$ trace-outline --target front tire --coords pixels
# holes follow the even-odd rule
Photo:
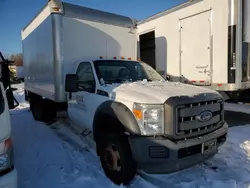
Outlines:
[[[130,183],[134,178],[135,177],[137,168],[136,163],[133,158],[131,150],[129,145],[128,140],[125,135],[120,135],[115,133],[113,134],[109,134],[99,140],[97,144],[99,148],[99,150],[100,160],[105,173],[108,178],[116,184],[119,185],[123,184],[126,185],[130,184]]]

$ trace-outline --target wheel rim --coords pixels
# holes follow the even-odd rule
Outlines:
[[[104,160],[106,164],[109,169],[110,170],[114,171],[118,171],[119,172],[121,170],[120,157],[118,150],[116,146],[112,144],[113,145],[109,145],[105,150],[104,156]]]

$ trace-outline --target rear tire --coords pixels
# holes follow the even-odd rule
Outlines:
[[[33,97],[35,98],[31,98],[30,103],[30,108],[33,116],[36,121],[46,122],[46,123],[50,121],[54,118],[56,117],[56,108],[54,104],[50,101],[45,99],[37,98]]]
[[[116,184],[119,185],[123,184],[126,185],[130,184],[130,183],[134,178],[136,174],[137,166],[132,156],[132,154],[128,141],[127,136],[115,133],[113,134],[108,134],[97,142],[98,151],[100,156],[100,160],[105,173],[108,178]]]
[[[44,112],[44,106],[42,102],[42,99],[31,98],[30,101],[30,107],[33,117],[36,121],[42,121],[40,122],[44,121],[45,117]]]

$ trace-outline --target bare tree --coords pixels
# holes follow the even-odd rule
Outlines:
[[[14,64],[17,66],[23,66],[23,54],[21,53],[16,53],[18,54],[13,54],[9,56],[9,59],[12,61],[14,61]]]

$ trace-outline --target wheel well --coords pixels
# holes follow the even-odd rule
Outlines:
[[[116,118],[112,116],[107,114],[104,114],[100,116],[96,122],[94,133],[94,139],[97,140],[102,135],[106,133],[118,133],[123,134],[125,131],[125,129],[121,122]]]
[[[103,134],[104,136],[108,133],[121,134],[121,135],[124,134],[125,130],[125,129],[121,122],[116,118],[110,115],[106,114],[102,114],[102,115],[98,117],[97,121],[95,122],[94,129],[94,139],[98,144],[99,140],[101,143],[102,139]],[[100,150],[97,143],[97,148],[96,149],[98,157],[100,154]]]

